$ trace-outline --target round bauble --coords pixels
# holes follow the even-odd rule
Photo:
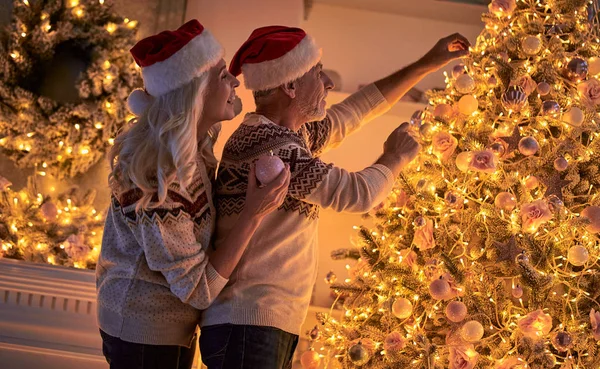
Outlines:
[[[466,323],[461,327],[460,333],[462,339],[468,342],[477,342],[483,337],[484,333],[484,328],[480,322],[473,320]]]
[[[361,366],[367,363],[370,359],[370,355],[367,349],[359,342],[349,348],[348,352],[348,356],[350,360],[354,365]]]
[[[510,212],[511,211],[516,207],[517,203],[516,199],[515,198],[511,193],[507,192],[500,192],[496,197],[494,203],[495,206],[500,209],[506,211]]]
[[[478,101],[474,96],[470,95],[465,95],[460,98],[460,99],[458,103],[458,107],[460,112],[465,115],[471,115],[478,110]]]
[[[435,132],[434,130],[434,126],[430,123],[423,123],[419,128],[419,134],[420,132],[422,138],[427,141],[430,141],[432,137]]]
[[[587,61],[581,58],[573,58],[567,65],[565,73],[567,77],[572,81],[579,81],[583,80],[587,77],[588,71],[588,66]]]
[[[511,293],[514,298],[521,298],[523,295],[523,289],[520,285],[516,285],[511,289]]]
[[[572,340],[571,334],[565,331],[559,331],[554,334],[551,340],[552,345],[556,350],[560,352],[564,352],[571,348],[573,343],[573,338]]]
[[[544,96],[550,93],[551,89],[551,85],[546,82],[540,82],[539,84],[538,82],[537,89],[538,93],[542,96]]]
[[[529,176],[525,181],[524,185],[528,190],[532,190],[538,187],[539,185],[539,180],[534,176]]]
[[[528,55],[534,55],[538,54],[542,47],[542,43],[539,37],[529,35],[531,36],[527,36],[522,40],[521,45],[524,52]]]
[[[414,221],[413,224],[416,228],[421,228],[425,226],[427,222],[425,218],[422,216],[417,216]]]
[[[439,278],[432,281],[429,286],[429,290],[430,294],[434,299],[438,300],[442,300],[448,298],[451,294],[451,288],[448,282],[444,279]]]
[[[524,108],[527,104],[527,95],[522,87],[517,85],[509,87],[502,96],[501,100],[504,108],[508,110],[518,112]]]
[[[332,271],[329,271],[325,277],[325,282],[330,285],[336,282],[337,278],[336,274]]]
[[[270,155],[265,155],[258,159],[256,163],[256,176],[260,183],[264,185],[268,184],[278,177],[281,172],[286,168],[282,160],[278,156]]]
[[[399,298],[394,301],[392,308],[392,314],[396,317],[400,319],[405,319],[411,316],[413,307],[411,301],[405,298]]]
[[[492,76],[489,77],[487,81],[488,87],[493,88],[494,88],[498,85],[498,81],[496,77],[492,75]]]
[[[559,211],[564,207],[564,203],[563,202],[558,196],[554,195],[551,195],[547,197],[546,201],[551,211],[555,212]]]
[[[457,191],[447,191],[445,194],[444,199],[445,201],[447,206],[451,208],[458,208],[462,206],[464,201],[464,200]]]
[[[416,110],[412,115],[410,119],[410,123],[415,126],[418,127],[420,127],[422,123],[422,121],[424,117],[424,111],[422,110]]]
[[[575,266],[580,266],[585,265],[589,259],[589,254],[588,249],[580,245],[576,245],[569,248],[567,258],[570,263]]]
[[[320,358],[319,354],[312,349],[310,349],[302,354],[300,362],[303,369],[318,369],[318,368],[320,364]]]
[[[462,302],[458,301],[452,301],[447,304],[445,310],[445,314],[449,321],[456,323],[460,322],[464,320],[467,314],[467,309],[466,305]]]
[[[505,156],[503,155],[506,154],[507,148],[508,145],[503,141],[501,140],[496,140],[498,141],[493,142],[489,147],[490,150],[499,157]]]
[[[462,152],[457,155],[456,160],[456,164],[458,169],[463,172],[467,172],[469,168],[470,163],[472,159],[472,153],[470,152]]]
[[[596,57],[591,57],[588,61],[588,73],[591,75],[595,75],[593,76],[600,74],[600,58]]]
[[[581,212],[581,216],[589,219],[591,223],[586,226],[586,230],[591,233],[596,233],[600,232],[600,206],[590,206],[586,208]]]
[[[585,119],[585,115],[584,113],[580,108],[576,107],[572,107],[571,109],[563,114],[562,119],[565,122],[570,125],[578,127],[581,126]]]
[[[536,139],[530,136],[529,137],[525,137],[520,140],[518,146],[519,152],[524,155],[526,156],[530,156],[535,155],[538,151],[540,147]]]
[[[458,77],[454,83],[454,85],[456,89],[459,93],[466,94],[472,92],[475,88],[475,82],[473,78],[469,75],[467,74],[463,74],[459,76]]]
[[[465,65],[461,63],[459,63],[452,68],[452,74],[453,78],[457,78],[462,75],[467,73]]]
[[[318,339],[320,335],[320,331],[318,326],[316,324],[310,332],[309,331],[309,336],[311,340],[316,340]]]
[[[47,221],[55,221],[58,215],[58,209],[56,205],[52,202],[48,201],[46,202],[40,206],[40,210],[43,218]]]
[[[554,164],[554,168],[558,171],[563,171],[567,169],[568,167],[568,162],[563,156],[556,158],[553,164]]]
[[[451,105],[447,104],[438,104],[434,109],[433,113],[436,118],[443,119],[447,119],[451,117],[453,112],[453,109]]]
[[[541,114],[544,115],[548,115],[552,116],[557,114],[561,112],[561,108],[557,101],[551,100],[547,100],[542,103]]]

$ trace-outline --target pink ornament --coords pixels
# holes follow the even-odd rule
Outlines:
[[[426,219],[425,225],[415,230],[413,241],[413,244],[422,251],[435,247],[435,240],[433,235],[434,225],[432,219]]]
[[[549,334],[552,328],[552,317],[541,310],[537,310],[530,313],[524,317],[519,320],[517,324],[519,329],[524,336],[533,339],[538,339],[543,337]]]
[[[432,151],[440,160],[444,161],[448,161],[453,154],[457,147],[458,143],[457,139],[449,133],[441,131],[435,134],[432,138]]]
[[[500,192],[496,197],[494,203],[496,207],[505,211],[511,211],[516,207],[517,203],[516,199],[514,197],[511,193],[507,192]]]
[[[490,150],[483,150],[481,151],[474,151],[472,155],[472,159],[469,165],[469,169],[478,172],[491,173],[495,173],[498,162],[498,159],[494,152]]]
[[[581,211],[581,216],[587,218],[592,222],[586,226],[586,230],[591,233],[596,233],[600,232],[600,206],[590,206]]]
[[[479,354],[475,350],[473,344],[460,343],[462,344],[450,345],[449,348],[449,362],[448,369],[471,369],[475,368],[478,360]]]
[[[568,161],[563,157],[558,157],[554,162],[554,168],[558,171],[563,171],[567,169],[568,165]]]
[[[394,331],[388,335],[385,339],[384,344],[384,349],[388,352],[396,352],[402,350],[406,345],[406,340],[399,332],[395,331]]]
[[[516,4],[516,0],[492,0],[488,7],[489,12],[494,14],[499,17],[511,15],[514,10],[515,10],[517,6]]]
[[[524,232],[529,233],[534,233],[538,230],[539,226],[543,224],[552,219],[553,215],[548,206],[545,200],[536,200],[535,202],[523,204],[521,208],[522,227]]]
[[[453,109],[451,105],[447,104],[438,104],[434,109],[433,113],[436,118],[445,119],[447,119],[451,117],[453,113]]]
[[[272,152],[271,155],[267,155],[260,157],[256,163],[256,176],[260,183],[264,185],[268,184],[278,177],[281,172],[286,168],[282,160],[277,156],[272,155]]]
[[[520,140],[518,146],[518,148],[521,153],[522,154],[526,156],[531,156],[536,154],[540,148],[538,143],[536,139],[532,137],[528,136],[530,137],[525,137]]]
[[[540,82],[537,86],[537,90],[540,95],[543,96],[547,95],[551,90],[551,86],[546,82]]]
[[[456,160],[456,165],[459,170],[463,172],[467,172],[469,168],[470,163],[472,159],[472,152],[462,152],[457,155]]]
[[[462,75],[467,73],[465,65],[461,63],[455,65],[452,70],[452,76],[455,78],[457,78]]]
[[[445,309],[445,314],[449,321],[456,323],[460,322],[464,320],[467,314],[467,309],[466,305],[462,302],[458,301],[452,301],[448,303]]]
[[[53,202],[49,201],[48,201],[41,205],[40,210],[43,217],[46,221],[55,221],[58,215],[58,211],[57,207]]]
[[[300,359],[302,368],[305,369],[316,369],[319,367],[320,361],[321,360],[319,354],[312,349],[310,349],[302,354]]]
[[[84,236],[80,234],[76,235],[72,233],[62,244],[65,251],[70,258],[76,260],[81,260],[88,256],[90,251],[90,247],[84,244]]]
[[[600,81],[594,78],[592,78],[578,85],[578,89],[583,100],[590,106],[594,107],[600,104]]]
[[[521,298],[523,295],[523,288],[519,285],[517,285],[512,288],[511,293],[514,298]]]
[[[590,312],[590,319],[592,334],[595,340],[600,340],[600,311],[596,311],[592,308]]]
[[[539,185],[539,180],[534,176],[529,176],[525,181],[525,187],[530,190],[532,190],[538,187]]]
[[[526,361],[518,357],[509,357],[497,362],[496,366],[494,366],[494,369],[525,369],[529,368]]]
[[[440,300],[451,298],[452,292],[450,285],[446,279],[439,278],[432,281],[429,286],[429,292],[433,299]]]

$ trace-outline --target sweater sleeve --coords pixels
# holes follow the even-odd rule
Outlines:
[[[326,118],[320,121],[310,122],[303,127],[303,133],[310,149],[314,156],[318,156],[326,151],[339,145],[346,136],[356,131],[363,125],[389,110],[390,106],[387,102],[385,98],[374,84],[369,84],[348,97],[340,103],[332,105],[327,111]]]
[[[319,205],[325,208],[330,208],[338,212],[346,212],[363,213],[368,211],[383,201],[392,189],[394,178],[392,173],[385,165],[375,164],[357,172],[349,172],[344,169],[325,163],[319,158],[313,158],[308,150],[298,145],[280,151],[279,156],[290,164],[292,175],[288,192],[290,196],[305,202]],[[293,158],[293,160],[286,159],[289,157]]]
[[[128,223],[131,229],[142,248],[148,265],[151,270],[162,273],[166,279],[172,293],[178,297],[181,301],[201,310],[205,309],[211,304],[227,283],[228,279],[221,277],[211,264],[208,257],[201,244],[197,242],[194,233],[194,223],[190,215],[181,204],[171,203],[163,206],[130,214],[130,219],[135,216],[135,220]]]

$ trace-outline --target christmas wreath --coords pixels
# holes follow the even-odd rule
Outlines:
[[[72,177],[85,171],[104,157],[120,127],[129,119],[125,101],[131,90],[141,83],[140,73],[127,51],[135,42],[138,23],[115,14],[111,0],[16,0],[14,4],[13,20],[0,39],[0,151],[15,162],[18,167],[36,167],[39,175],[51,174],[59,178]]]

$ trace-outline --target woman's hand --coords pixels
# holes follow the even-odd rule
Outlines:
[[[281,206],[287,194],[291,176],[290,172],[289,165],[285,163],[285,169],[281,172],[277,178],[267,185],[260,187],[255,172],[255,163],[251,164],[248,180],[248,186],[246,194],[246,202],[244,210],[248,215],[254,218],[262,218],[276,209]]]

